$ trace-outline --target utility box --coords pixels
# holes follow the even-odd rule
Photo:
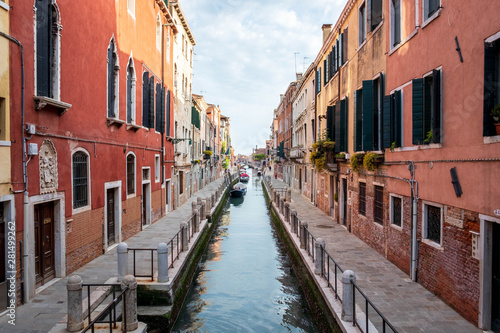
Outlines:
[[[28,146],[28,155],[31,156],[38,155],[38,145],[35,143],[29,143]]]
[[[36,133],[36,125],[34,124],[27,124],[27,130],[28,134],[33,135]]]

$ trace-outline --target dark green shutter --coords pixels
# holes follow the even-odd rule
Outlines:
[[[500,86],[500,82],[498,82],[498,71],[500,70],[498,67],[498,59],[496,55],[498,52],[499,43],[485,43],[485,52],[484,75],[484,91],[483,114],[483,136],[491,136],[496,134],[495,125],[494,127],[492,118],[490,114],[492,109],[499,101],[499,97],[496,92],[497,87]]]
[[[427,137],[427,133],[432,129],[431,125],[432,113],[433,102],[432,101],[432,75],[424,78],[424,85],[423,106],[424,104],[423,121],[424,127],[423,131],[424,139]]]
[[[363,92],[361,89],[354,92],[354,99],[355,123],[353,127],[354,131],[355,131],[354,136],[354,151],[361,151],[363,146],[363,115],[362,111],[363,105]]]
[[[431,123],[433,134],[433,143],[441,143],[441,74],[440,70],[433,70],[433,103]]]
[[[348,99],[347,97],[343,100],[341,100],[340,105],[340,131],[341,133],[339,145],[339,150],[342,152],[347,152],[348,150]]]
[[[161,91],[161,108],[160,106],[161,112],[161,118],[160,133],[165,133],[165,93],[165,87],[162,86]]]
[[[142,121],[142,125],[145,127],[149,127],[149,104],[150,100],[149,87],[149,73],[144,71],[143,76],[142,102],[143,106]]]
[[[424,125],[423,94],[423,79],[418,79],[412,80],[412,127],[413,125],[412,134],[412,141],[414,145],[418,145],[423,143],[424,137]]]
[[[400,90],[394,93],[394,138],[395,146],[397,147],[401,147],[402,145],[402,95]]]
[[[51,70],[53,46],[52,33],[52,5],[50,0],[37,0],[35,4],[36,8],[36,72],[37,96],[41,96],[52,97],[51,84]]]
[[[171,136],[170,128],[171,126],[171,116],[170,97],[170,90],[167,90],[166,97],[166,136]]]
[[[323,62],[323,68],[325,69],[323,75],[323,80],[324,80],[323,84],[326,85],[328,80],[327,76],[328,74],[327,66],[327,62],[325,59]]]
[[[383,114],[382,118],[383,122],[382,127],[383,127],[382,134],[382,149],[389,148],[394,140],[393,133],[394,124],[393,121],[394,120],[393,116],[394,110],[393,105],[394,99],[394,95],[390,95],[388,96],[384,96],[383,101]]]
[[[334,138],[331,140],[335,141],[335,152],[339,152],[339,145],[341,134],[341,129],[340,110],[340,104],[338,101],[334,106],[334,115],[335,123],[334,121],[335,134]]]
[[[335,131],[334,130],[334,116],[335,118],[334,110],[334,106],[328,106],[327,109],[327,123],[326,121],[327,136],[329,139],[334,140]]]
[[[108,75],[107,84],[107,97],[108,117],[112,118],[115,117],[114,106],[114,92],[115,88],[114,71],[115,64],[114,63],[115,59],[114,58],[114,44],[113,39],[109,45],[107,57],[108,64],[107,69],[107,77]]]
[[[131,67],[127,65],[127,74],[126,101],[126,110],[127,114],[126,115],[126,119],[127,123],[131,123],[132,121],[132,92],[133,94],[132,87],[132,76]]]
[[[339,56],[339,69],[342,66],[343,62],[343,34],[342,32],[339,36],[339,48],[338,52]]]
[[[151,76],[150,78],[149,91],[149,117],[149,128],[154,128],[155,105],[154,100],[154,76]]]
[[[373,146],[374,142],[373,137],[373,125],[374,127],[373,118],[374,109],[373,96],[373,81],[367,80],[368,81],[363,81],[362,88],[363,86],[362,101],[362,150],[367,151],[373,150]]]
[[[161,110],[162,112],[161,103],[161,86],[158,82],[156,85],[156,99],[155,118],[155,131],[161,133]]]
[[[343,62],[342,64],[344,64],[347,60],[348,62],[348,27],[346,27],[343,33],[343,39],[342,37],[343,43],[343,51],[342,49],[343,54],[342,58]]]

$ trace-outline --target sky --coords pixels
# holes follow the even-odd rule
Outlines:
[[[290,82],[295,81],[296,77],[295,73],[305,71],[316,57],[322,45],[322,32],[321,28],[323,24],[335,24],[347,0],[256,0],[252,1],[234,0],[181,0],[180,3],[196,41],[194,49],[193,78],[193,93],[203,95],[207,103],[219,105],[223,115],[230,116],[232,145],[237,154],[251,154],[256,145],[265,148],[265,140],[269,138],[274,109],[278,107],[281,95],[285,92]]]

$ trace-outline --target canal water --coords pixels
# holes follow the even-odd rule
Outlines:
[[[316,332],[306,301],[297,279],[293,274],[288,257],[272,225],[259,177],[253,176],[249,181],[247,194],[242,198],[230,198],[226,206],[206,252],[202,258],[192,285],[173,331],[182,332]]]

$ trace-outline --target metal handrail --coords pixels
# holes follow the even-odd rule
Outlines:
[[[152,282],[154,279],[154,251],[157,251],[157,249],[151,248],[128,248],[129,251],[133,251],[133,275],[136,277],[150,277]],[[151,255],[151,274],[145,275],[140,275],[136,274],[136,252],[138,251],[150,251]]]
[[[181,238],[181,234],[182,230],[179,230],[174,236],[167,244],[167,248],[170,248],[170,256],[171,258],[169,268],[173,268],[174,266],[174,261],[178,259],[179,259],[180,247],[179,249],[180,244],[179,239]],[[174,259],[174,241],[175,239],[176,247],[176,255]]]
[[[116,307],[119,302],[123,300],[122,323],[122,332],[126,332],[126,324],[127,319],[126,308],[126,296],[125,292],[130,289],[127,285],[120,293],[119,295],[115,297],[115,292],[113,287],[113,301],[107,305],[105,309],[98,314],[94,320],[91,320],[90,295],[88,292],[88,311],[89,325],[81,333],[87,332],[90,328],[91,332],[95,332],[95,324],[100,323],[106,323],[106,321],[98,321],[102,318],[109,312],[109,327],[111,333],[113,328],[117,328],[116,319]],[[83,284],[83,286],[87,286],[87,290],[90,290],[90,286],[114,286],[116,285],[93,284]]]
[[[325,274],[324,264],[322,267],[321,277],[326,278],[329,289],[330,288],[334,291],[336,299],[339,299],[342,304],[342,300],[343,301],[339,295],[338,290],[338,277],[337,273],[338,269],[342,274],[344,271],[336,261],[330,255],[322,245],[321,248],[324,259],[326,256],[326,272]],[[330,262],[333,262],[334,266],[333,268],[334,278],[334,283],[333,287],[330,281]]]

